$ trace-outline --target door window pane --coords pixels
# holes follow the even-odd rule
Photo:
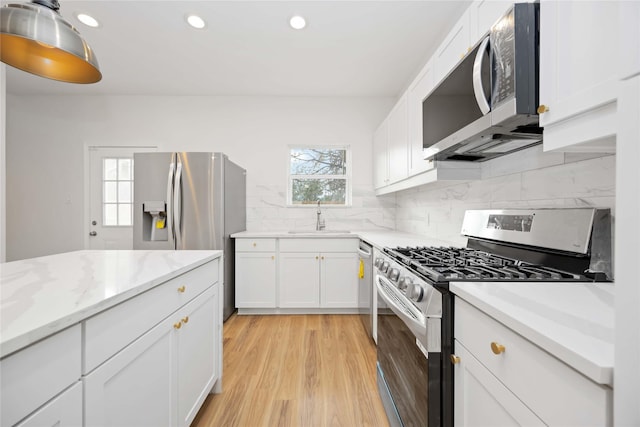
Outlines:
[[[114,203],[118,201],[117,192],[117,182],[104,182],[103,202],[108,203]]]
[[[132,170],[131,166],[133,161],[134,160],[126,158],[128,159],[118,159],[118,180],[132,180]]]
[[[118,204],[118,225],[125,226],[132,226],[132,204]]]
[[[117,159],[112,159],[106,158],[108,159],[104,159],[103,168],[103,180],[117,180]]]
[[[104,204],[104,226],[118,226],[118,217],[117,204]]]
[[[126,182],[118,182],[118,202],[130,203],[132,202],[132,198],[131,189],[132,182],[128,181],[124,181]]]

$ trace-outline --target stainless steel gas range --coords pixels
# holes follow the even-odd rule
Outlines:
[[[466,247],[436,247],[430,246],[385,248],[374,261],[374,279],[378,294],[377,325],[378,363],[378,386],[391,426],[453,426],[453,367],[450,361],[453,345],[454,295],[448,291],[452,282],[512,282],[515,287],[520,282],[595,282],[612,280],[612,254],[611,217],[609,209],[577,208],[572,209],[498,210],[475,210],[465,212],[461,233],[468,238]]]

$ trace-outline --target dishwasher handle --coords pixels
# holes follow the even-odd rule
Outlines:
[[[371,258],[372,256],[372,247],[368,245],[361,243],[360,243],[358,251],[359,255],[363,258]]]

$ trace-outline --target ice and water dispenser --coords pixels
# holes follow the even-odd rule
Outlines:
[[[166,203],[163,201],[145,201],[143,204],[143,241],[168,241],[168,236]]]

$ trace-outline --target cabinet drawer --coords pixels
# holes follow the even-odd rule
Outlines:
[[[219,258],[183,274],[143,293],[91,318],[84,322],[85,334],[85,349],[83,369],[83,373],[88,373],[127,345],[150,329],[166,317],[201,293],[206,289],[218,281]]]
[[[348,239],[343,238],[333,239],[309,238],[311,239],[280,239],[280,252],[357,252],[359,245],[359,238]]]
[[[76,427],[82,425],[82,383],[78,380],[77,383],[33,414],[15,427],[40,427],[44,426],[65,427]]]
[[[1,384],[1,405],[0,426],[12,426],[69,386],[80,379],[81,369],[81,328],[78,324],[56,334],[0,360]]]
[[[236,252],[272,252],[276,250],[276,239],[268,238],[270,239],[257,238],[259,239],[236,239],[236,243],[235,248]]]
[[[457,297],[455,307],[455,338],[463,345],[494,375],[548,425],[603,426],[612,424],[612,389],[593,382],[553,356],[513,331]],[[492,351],[492,342],[504,346],[504,351],[498,355]]]

